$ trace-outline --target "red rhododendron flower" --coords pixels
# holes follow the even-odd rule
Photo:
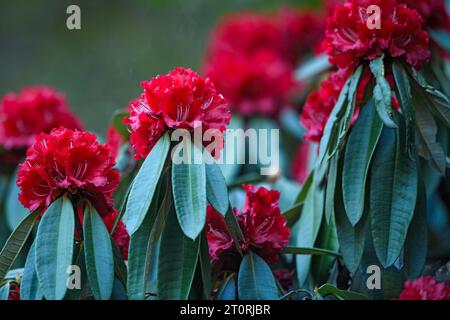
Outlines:
[[[123,259],[128,261],[128,254],[130,239],[130,237],[122,220],[119,221],[113,234],[112,233],[112,237],[120,252]],[[113,229],[114,225],[116,219],[118,214],[117,210],[115,210],[102,218],[109,232]]]
[[[278,114],[280,110],[288,105],[290,96],[296,85],[293,78],[293,69],[291,57],[291,48],[294,52],[298,48],[292,48],[292,43],[284,43],[280,27],[275,23],[275,19],[262,14],[246,13],[238,15],[229,16],[220,22],[212,34],[205,61],[204,73],[213,80],[217,87],[224,95],[233,108],[245,116],[257,114],[272,116]],[[290,30],[288,26],[284,26],[284,38],[298,30]]]
[[[341,91],[348,77],[348,72],[345,70],[340,70],[333,73],[321,84],[320,90],[312,92],[309,96],[303,108],[301,115],[301,122],[303,126],[307,131],[304,138],[309,141],[314,142],[319,142],[322,136],[328,118],[338,99]]]
[[[244,236],[244,240],[240,245],[243,252],[251,250],[259,255],[269,263],[272,264],[276,262],[282,249],[287,246],[290,235],[290,231],[286,224],[286,220],[279,210],[279,198],[280,194],[278,191],[268,190],[263,187],[257,188],[251,185],[243,185],[246,192],[246,200],[242,211],[234,210],[236,216]],[[234,252],[234,245],[223,218],[223,217],[209,205],[207,212],[207,236],[209,248],[211,258],[216,261],[226,256],[227,252]]]
[[[311,51],[318,52],[322,51],[320,45],[324,38],[326,22],[324,15],[316,12],[305,10],[297,10],[284,8],[277,13],[276,20],[280,32],[282,48],[284,54],[293,67],[296,67],[305,53]]]
[[[279,113],[284,107],[288,106],[291,94],[296,86],[290,65],[280,58],[279,55],[269,50],[262,50],[250,57],[245,55],[224,53],[218,53],[206,65],[205,72],[216,84],[219,90],[223,93],[234,109],[244,116],[248,116],[257,114],[262,115],[273,116]]]
[[[330,57],[330,62],[341,68],[352,68],[364,60],[372,60],[386,53],[393,57],[403,57],[412,66],[419,67],[430,58],[429,39],[427,32],[423,30],[423,20],[417,11],[399,3],[395,0],[349,0],[344,4],[335,8],[334,13],[328,20],[325,39],[322,47]],[[380,28],[368,28],[367,22],[370,16],[367,12],[367,8],[371,5],[377,5],[381,8]]]
[[[119,173],[113,169],[115,162],[111,155],[108,147],[97,142],[95,135],[85,132],[63,128],[52,130],[50,134],[41,133],[37,136],[35,142],[28,150],[25,162],[19,165],[18,179],[17,183],[21,190],[19,195],[19,199],[25,207],[32,211],[39,209],[45,209],[58,197],[66,192],[74,201],[87,198],[101,215],[105,215],[113,210],[113,194],[119,183]]]
[[[439,283],[432,277],[428,276],[413,280],[409,280],[405,282],[403,290],[398,299],[401,300],[450,300],[450,285],[444,282]]]
[[[278,27],[274,20],[269,16],[262,14],[248,12],[246,13],[237,14],[227,16],[221,20],[213,31],[207,52],[207,59],[213,58],[218,53],[224,52],[233,53],[250,56],[262,50],[270,50],[274,52],[280,52],[284,49],[281,41]]]
[[[20,299],[20,288],[19,284],[15,283],[16,282],[11,282],[10,284],[10,288],[9,293],[8,300],[15,301],[19,301]]]
[[[53,129],[61,126],[73,129],[82,129],[82,125],[78,119],[72,114],[68,107],[64,96],[51,87],[31,87],[24,89],[18,93],[10,93],[5,95],[0,102],[0,146],[5,149],[10,150],[25,150],[33,143],[36,135],[42,132],[48,133]]]
[[[145,81],[140,85],[144,88],[144,92],[139,100],[131,103],[130,108],[130,116],[123,121],[131,127],[130,140],[136,152],[136,159],[145,158],[162,135],[167,131],[173,129],[185,129],[192,130],[201,124],[203,131],[213,129],[224,132],[230,120],[230,112],[227,104],[222,95],[218,93],[212,81],[208,78],[204,79],[190,69],[176,68],[168,74],[156,77],[149,81]]]
[[[110,150],[110,154],[115,160],[119,154],[120,150],[121,147],[124,142],[123,138],[117,130],[112,126],[111,126],[107,129],[106,138],[106,143]]]
[[[400,0],[399,2],[406,4],[411,8],[416,9],[423,19],[425,27],[436,29],[450,29],[450,18],[447,11],[445,0]]]
[[[291,271],[287,269],[278,269],[274,271],[274,275],[277,280],[280,284],[283,289],[283,290],[287,291],[292,288],[293,284],[293,279],[294,271]]]

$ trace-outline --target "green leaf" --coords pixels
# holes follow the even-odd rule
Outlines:
[[[114,261],[111,240],[107,229],[103,221],[99,215],[91,205],[88,205],[84,213],[83,229],[85,249],[84,250],[87,275],[91,290],[97,300],[107,300],[111,297],[114,281]]]
[[[419,180],[418,194],[417,203],[415,209],[414,215],[409,228],[404,248],[404,266],[407,277],[409,279],[420,277],[426,262],[428,238],[428,231],[426,215],[427,211],[427,196],[423,182]]]
[[[421,94],[418,93],[414,95],[415,117],[417,128],[417,133],[418,153],[427,160],[430,166],[436,170],[442,175],[445,175],[446,163],[446,156],[442,145],[437,140],[438,127],[432,115],[426,106],[426,102]]]
[[[42,291],[40,288],[36,270],[35,261],[35,246],[36,242],[33,243],[29,251],[24,270],[21,282],[20,289],[20,294],[21,300],[42,300],[43,296]]]
[[[128,112],[118,111],[117,113],[116,111],[112,119],[112,124],[113,126],[120,135],[126,140],[128,140],[130,136],[130,132],[128,130],[127,125],[123,123],[123,119],[129,117],[129,113]]]
[[[200,244],[200,239],[193,241],[185,236],[178,223],[175,212],[172,209],[169,213],[162,236],[159,259],[158,272],[158,297],[162,300],[185,300],[188,298],[195,272]]]
[[[305,205],[303,208],[302,213],[298,222],[294,227],[293,233],[301,232],[301,236],[297,237],[295,243],[295,247],[305,248],[309,248],[313,247],[320,229],[320,225],[322,221],[324,206],[324,190],[319,186],[313,186],[309,191],[308,195],[305,201]],[[296,258],[297,275],[300,285],[304,284],[308,276],[311,264],[311,255],[298,255]]]
[[[10,284],[8,280],[1,288],[0,286],[0,301],[4,301],[8,300],[9,296],[10,288]]]
[[[148,213],[140,227],[137,230],[131,237],[130,241],[128,265],[128,295],[131,300],[145,300],[145,295],[146,285],[148,282],[148,278],[150,275],[150,268],[153,256],[152,251],[154,248],[155,234],[152,230],[159,212],[160,196],[159,194],[155,194]],[[161,204],[161,209],[165,211],[165,198]]]
[[[59,198],[46,210],[38,227],[36,239],[35,256],[36,270],[38,277],[40,286],[44,295],[47,300],[63,300],[67,289],[67,282],[69,278],[68,268],[72,265],[72,261],[74,241],[74,235],[75,223],[73,206],[70,200],[64,196]]]
[[[12,233],[9,237],[0,253],[0,281],[3,280],[14,263],[17,257],[24,246],[37,220],[39,213],[37,212],[33,212],[23,219],[22,221]]]
[[[341,178],[341,173],[338,176],[338,182],[336,187],[335,202],[335,214],[337,230],[337,234],[341,252],[342,254],[343,260],[348,270],[353,273],[355,272],[360,264],[363,254],[367,227],[369,206],[368,200],[367,203],[364,207],[365,209],[363,214],[358,223],[354,227],[350,222],[344,206]],[[367,193],[365,198],[368,198]]]
[[[290,247],[286,247],[286,248],[282,250],[282,254],[306,255],[327,256],[341,257],[339,253],[335,251],[321,248],[310,248]]]
[[[234,275],[230,275],[221,285],[215,297],[215,300],[237,300],[237,295],[236,280]]]
[[[306,81],[311,80],[311,78],[317,77],[321,73],[325,71],[331,67],[331,66],[328,60],[328,56],[324,54],[325,55],[316,56],[302,64],[295,72],[295,79],[302,82]]]
[[[368,297],[363,295],[356,292],[341,290],[335,287],[330,284],[325,284],[318,289],[317,288],[317,293],[323,297],[324,298],[330,297],[330,296],[338,299],[339,300],[368,300]]]
[[[169,135],[165,133],[159,140],[145,160],[135,178],[131,188],[127,203],[126,210],[123,217],[123,221],[125,224],[130,235],[132,235],[139,228],[147,213],[151,203],[162,172],[170,145]]]
[[[186,236],[193,240],[196,239],[204,227],[206,220],[206,173],[205,164],[202,160],[200,164],[196,164],[195,159],[197,155],[201,155],[202,151],[196,145],[192,145],[192,149],[189,163],[172,164],[172,183],[173,197],[178,220],[181,228]]]
[[[227,184],[219,166],[215,163],[210,164],[206,164],[206,193],[208,201],[212,206],[216,210],[224,216],[228,209],[229,204]]]
[[[441,30],[428,30],[429,33],[432,39],[435,41],[443,48],[448,52],[450,52],[450,35],[448,32]]]
[[[376,79],[376,84],[373,93],[374,100],[377,111],[381,119],[386,126],[390,128],[397,128],[394,117],[394,110],[391,103],[392,94],[390,86],[388,82],[385,77],[384,61],[384,56],[382,56],[370,62],[370,68],[373,74]]]
[[[203,293],[203,298],[207,300],[210,299],[212,290],[212,274],[210,258],[207,239],[206,235],[206,231],[203,231],[201,235],[200,251],[199,258],[199,262],[201,274]]]
[[[12,176],[9,182],[7,190],[7,194],[5,202],[5,216],[7,225],[10,230],[14,230],[17,226],[29,213],[29,212],[21,203],[18,199],[19,194],[20,190],[16,183],[17,179],[17,169]]]
[[[328,223],[323,219],[316,242],[316,246],[326,249],[330,251],[335,252],[339,250],[339,245],[337,236],[335,220],[334,214],[333,212]],[[311,271],[312,277],[317,284],[322,284],[327,282],[330,277],[331,270],[336,259],[336,255],[317,255],[312,257],[311,267]]]
[[[354,126],[350,135],[346,146],[343,169],[342,184],[342,188],[345,210],[352,225],[355,226],[360,220],[364,210],[365,194],[366,192],[367,178],[372,157],[379,139],[383,125],[377,115],[372,100],[362,109],[357,121]]]
[[[262,258],[250,251],[243,259],[240,266],[238,276],[238,294],[240,300],[277,300],[279,296],[278,290],[275,279],[270,268]]]
[[[405,118],[406,126],[406,146],[409,153],[413,154],[413,148],[415,140],[415,133],[414,122],[415,118],[414,111],[412,104],[411,85],[407,72],[400,63],[396,61],[392,65],[392,69],[396,85],[396,88],[398,92],[398,96],[401,108]]]
[[[376,149],[371,172],[370,193],[370,217],[374,246],[378,257],[383,266],[387,268],[392,265],[399,256],[404,243],[409,225],[413,215],[416,202],[418,173],[416,162],[410,158],[402,148],[404,140],[403,132],[403,126],[398,130],[393,130],[388,128],[384,128],[378,145]]]
[[[302,186],[295,200],[295,204],[290,208],[283,212],[283,214],[287,221],[287,225],[292,228],[297,222],[300,217],[300,213],[303,209],[304,203],[314,179],[314,171],[312,171]]]
[[[326,222],[329,222],[334,211],[334,199],[335,191],[337,180],[337,174],[338,166],[340,155],[338,152],[330,161],[330,165],[327,180],[325,198],[325,212]]]
[[[319,186],[313,186],[309,191],[299,222],[294,228],[293,233],[297,232],[302,235],[298,237],[297,236],[295,246],[298,247],[313,247],[319,231],[323,215],[324,205],[324,190]],[[311,261],[311,255],[298,255],[296,258],[297,275],[300,285],[304,284],[309,273]]]

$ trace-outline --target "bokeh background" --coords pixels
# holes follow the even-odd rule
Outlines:
[[[0,0],[0,96],[9,91],[16,91],[25,85],[50,84],[66,94],[70,107],[82,118],[88,129],[100,133],[104,132],[115,110],[125,107],[128,101],[140,94],[140,81],[168,71],[177,66],[190,67],[200,72],[203,52],[212,28],[222,15],[247,10],[270,11],[282,6],[299,7],[314,7],[318,5],[318,0],[154,0],[93,0],[77,1],[55,0]],[[70,31],[66,27],[66,9],[72,3],[81,7],[81,30]]]

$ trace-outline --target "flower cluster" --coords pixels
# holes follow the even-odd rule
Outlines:
[[[332,14],[328,20],[326,38],[323,43],[323,47],[330,57],[330,61],[337,66],[338,70],[332,73],[321,85],[319,89],[310,94],[303,108],[301,116],[301,123],[307,131],[305,139],[312,142],[320,142],[328,118],[338,99],[342,88],[355,67],[363,61],[371,61],[386,53],[393,57],[403,57],[410,64],[415,67],[419,67],[429,59],[430,55],[428,34],[423,30],[422,19],[418,12],[395,0],[382,1],[352,0],[347,0],[344,5],[336,5]],[[372,29],[367,26],[369,16],[367,9],[372,3],[380,6],[381,10],[381,29]],[[374,79],[367,67],[358,86],[357,97],[357,109],[364,98],[366,86]],[[387,65],[386,78],[392,87],[395,87],[390,66]],[[393,96],[392,101],[394,108],[398,108],[398,101]],[[358,108],[354,119],[355,121],[358,114]]]
[[[404,3],[409,7],[415,9],[422,17],[424,22],[424,26],[428,28],[437,29],[441,29],[450,30],[450,18],[447,12],[445,0],[400,0],[400,3]]]
[[[428,276],[413,280],[409,280],[405,282],[403,290],[398,299],[401,300],[450,300],[450,285],[444,282],[439,283],[432,277]]]
[[[0,103],[0,145],[3,149],[10,150],[19,150],[24,151],[33,143],[36,136],[41,132],[48,133],[53,129],[61,126],[72,129],[82,129],[82,125],[78,119],[72,114],[68,107],[64,96],[52,88],[41,86],[35,87],[25,88],[18,93],[9,93],[4,96]]]
[[[336,6],[334,12],[327,22],[326,36],[323,45],[324,51],[329,55],[331,63],[341,68],[353,68],[362,61],[375,59],[385,53],[393,57],[402,57],[412,66],[419,67],[430,58],[429,41],[428,33],[423,28],[423,19],[417,11],[402,4],[397,0],[347,0],[344,5]],[[366,10],[372,5],[376,5],[381,9],[379,26],[369,26],[371,14]]]
[[[201,125],[203,131],[213,129],[224,132],[230,120],[230,113],[228,105],[222,95],[218,93],[212,81],[208,78],[204,79],[190,69],[177,68],[166,75],[156,77],[149,81],[141,82],[144,92],[139,99],[130,104],[130,116],[123,121],[131,128],[130,140],[136,152],[136,159],[145,158],[159,139],[166,131],[174,129],[183,129],[192,130]]]
[[[111,155],[108,147],[97,142],[95,135],[85,132],[63,128],[53,129],[50,134],[42,133],[37,136],[34,144],[28,149],[26,160],[19,167],[17,184],[21,189],[19,199],[25,207],[32,211],[39,209],[46,210],[56,198],[66,193],[76,200],[84,199],[90,201],[102,217],[113,211],[113,194],[119,184],[119,173],[113,169],[115,162]]]
[[[301,57],[312,47],[316,47],[323,38],[324,20],[320,15],[310,12],[306,12],[284,9],[273,16],[253,13],[246,13],[227,17],[221,21],[213,32],[207,52],[204,71],[206,75],[210,77],[225,96],[235,110],[245,116],[257,114],[271,116],[278,114],[280,110],[288,105],[294,89],[299,85],[294,81],[293,72]]]
[[[272,264],[276,262],[282,249],[287,246],[290,236],[290,231],[286,224],[286,220],[279,210],[279,191],[269,190],[262,187],[257,188],[251,185],[243,185],[246,192],[246,200],[242,212],[234,208],[234,211],[245,239],[239,244],[242,251],[246,252],[250,249],[259,255],[269,263]],[[236,251],[232,238],[228,230],[223,217],[209,205],[207,212],[207,236],[210,255],[213,261],[226,260],[230,253],[231,257]]]

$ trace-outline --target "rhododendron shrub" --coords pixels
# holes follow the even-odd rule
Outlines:
[[[35,239],[29,253],[25,273],[36,272],[40,280],[39,285],[46,299],[61,299],[66,296],[69,273],[66,272],[71,265],[79,263],[80,255],[84,255],[84,265],[92,294],[98,299],[107,299],[111,296],[115,274],[114,267],[114,252],[125,259],[127,258],[129,237],[114,208],[113,195],[119,184],[119,174],[114,168],[115,162],[108,146],[99,144],[95,135],[90,133],[61,127],[50,132],[37,135],[34,142],[27,151],[26,159],[19,167],[17,182],[20,189],[19,200],[31,212],[18,227],[15,232],[20,232],[20,237],[27,237],[35,224],[40,220]],[[117,244],[118,248],[113,250]]]
[[[431,43],[428,28],[433,28],[426,20],[427,1],[415,1],[413,5],[407,1],[391,0],[387,1],[347,0],[333,7],[328,18],[323,48],[336,70],[307,99],[302,112],[301,121],[307,131],[305,138],[318,144],[319,151],[304,209],[296,227],[299,231],[313,228],[309,238],[298,237],[293,244],[299,247],[321,244],[330,245],[329,238],[321,238],[326,232],[335,232],[346,268],[352,273],[368,266],[367,258],[368,254],[387,272],[399,260],[406,262],[399,268],[408,277],[418,277],[423,268],[426,256],[426,236],[414,242],[411,238],[413,232],[427,233],[423,226],[426,212],[426,199],[423,193],[424,187],[430,190],[434,189],[419,171],[426,163],[437,174],[446,175],[446,131],[450,124],[449,114],[450,102],[446,88],[448,82],[433,65],[440,66],[444,63],[440,55],[431,54]],[[313,270],[316,258],[296,256],[297,279],[301,283],[306,283],[311,272],[314,282],[328,277]],[[335,220],[334,231],[326,221]],[[373,10],[368,6],[376,6],[380,11]],[[349,236],[357,243],[348,243]]]
[[[34,87],[5,95],[0,104],[0,159],[4,181],[11,183],[4,197],[0,197],[0,235],[3,240],[4,220],[9,228],[0,257],[0,300],[122,300],[347,300],[378,299],[401,300],[449,300],[449,264],[441,266],[450,251],[448,237],[449,181],[444,177],[448,168],[450,112],[447,48],[448,18],[441,0],[329,0],[324,11],[283,8],[264,13],[247,12],[225,16],[212,31],[204,62],[204,76],[182,66],[142,82],[140,95],[112,115],[103,139],[85,130],[68,108],[63,95],[48,87]],[[268,156],[279,156],[279,168],[256,172],[264,166],[249,159],[265,145],[259,130],[257,143],[242,130],[246,137],[233,146],[233,129],[279,129],[268,134],[280,138],[280,151],[269,141]],[[230,144],[242,162],[222,164]]]

